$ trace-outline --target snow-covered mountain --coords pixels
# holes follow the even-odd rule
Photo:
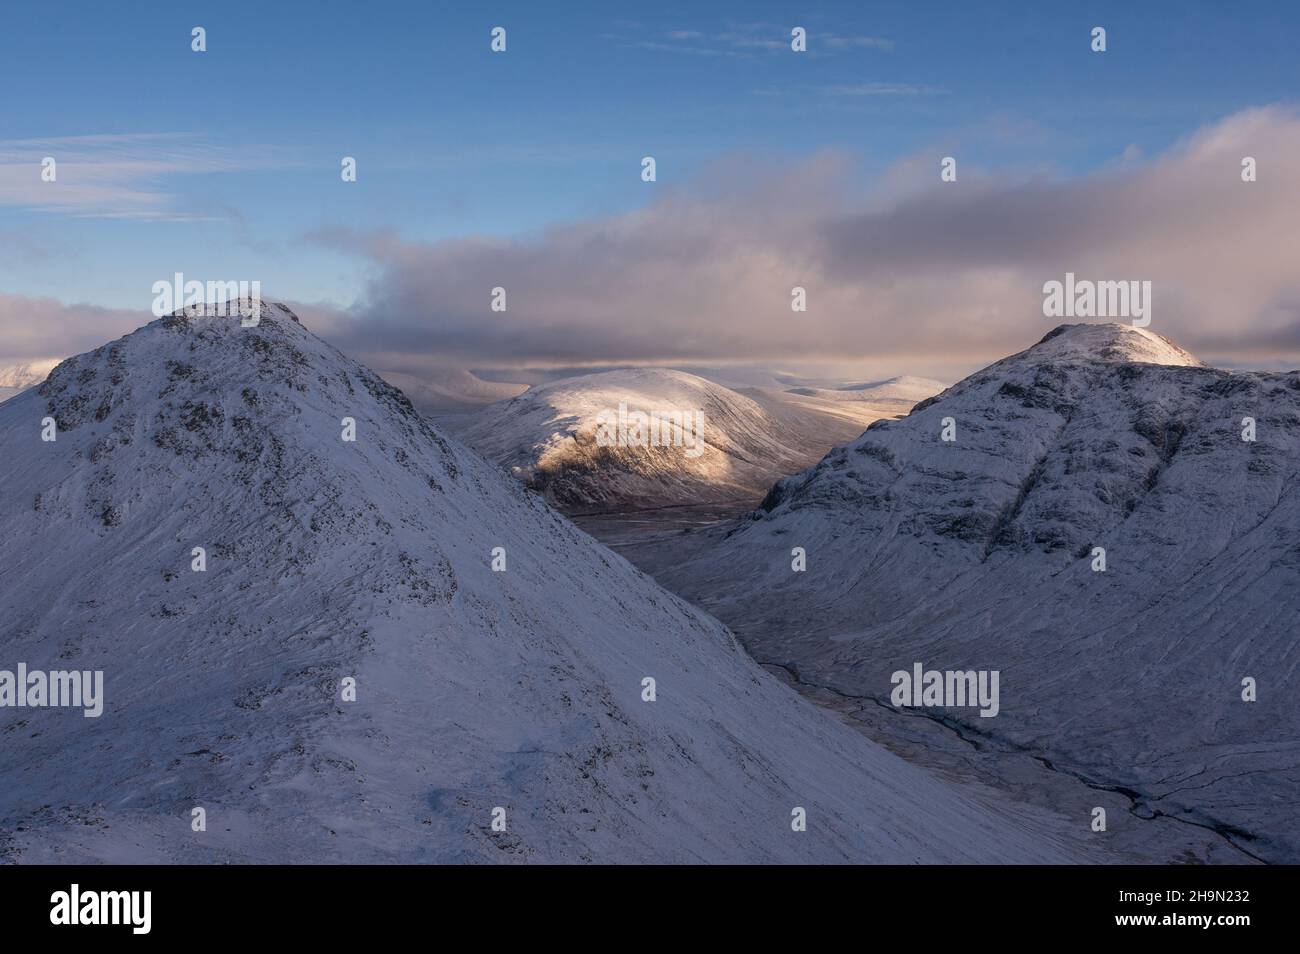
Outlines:
[[[86,719],[79,708],[1,708],[0,856],[17,861],[892,861],[1018,861],[1096,858],[1075,825],[947,784],[888,753],[766,675],[718,622],[670,594],[419,416],[403,394],[305,329],[285,306],[267,304],[256,327],[190,309],[59,365],[45,382],[0,406],[0,669],[104,671],[103,715]],[[807,810],[807,831],[791,829],[796,807]],[[505,831],[493,830],[493,809],[504,808]],[[645,701],[646,679],[655,679],[656,700]],[[354,678],[355,702],[339,690]],[[193,831],[201,807],[207,828]]]
[[[758,500],[776,479],[811,465],[831,447],[858,436],[867,425],[883,416],[903,414],[912,405],[884,399],[842,401],[766,388],[735,390],[691,374],[663,368],[633,368],[584,375],[553,382],[481,411],[458,434],[466,443],[568,512],[585,512],[652,509],[657,507]],[[674,427],[673,440],[648,443],[601,441],[602,422],[616,419],[621,407],[630,414],[679,415],[686,422],[703,421],[701,448],[692,453],[691,434]]]
[[[881,381],[830,388],[802,386],[788,389],[790,393],[836,401],[877,402],[904,402],[908,407],[933,396],[944,390],[945,385],[933,379],[909,375],[902,375]]]
[[[0,401],[3,401],[41,382],[58,363],[58,359],[40,359],[36,360],[20,362],[0,368]]]
[[[673,541],[658,578],[726,621],[758,658],[791,667],[804,682],[890,706],[893,673],[921,663],[928,669],[1001,671],[1001,711],[991,719],[970,708],[935,709],[934,714],[987,750],[1029,752],[1051,771],[1073,774],[1099,790],[1126,794],[1136,818],[1169,817],[1215,830],[1248,853],[1270,860],[1300,860],[1300,493],[1300,373],[1234,373],[1210,368],[1159,335],[1125,325],[1062,325],[1029,350],[995,363],[894,421],[881,421],[813,468],[777,483],[757,512],[721,531],[693,560]],[[807,571],[792,572],[792,549],[806,550]],[[1242,701],[1246,679],[1256,680],[1258,702]]]
[[[420,374],[384,371],[380,377],[404,391],[418,411],[428,415],[461,414],[477,411],[493,403],[510,399],[526,390],[527,385],[485,380],[465,369],[442,368],[428,370]]]

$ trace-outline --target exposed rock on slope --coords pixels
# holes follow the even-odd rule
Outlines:
[[[998,362],[917,406],[905,419],[878,423],[811,469],[777,483],[759,510],[695,560],[680,562],[660,578],[726,621],[760,657],[795,668],[809,681],[889,703],[892,673],[921,661],[927,668],[1001,670],[1001,713],[983,720],[970,708],[935,713],[971,731],[1037,752],[1059,771],[1076,772],[1098,786],[1131,790],[1138,815],[1161,813],[1216,829],[1254,855],[1273,860],[1300,860],[1300,656],[1296,627],[1300,608],[1300,374],[1236,373],[1212,369],[1158,335],[1118,324],[1059,327],[1031,349]],[[807,572],[791,573],[791,548],[807,550]],[[1241,701],[1246,677],[1258,680],[1259,702]],[[1245,417],[1256,420],[1257,441],[1241,439]],[[1094,572],[1094,548],[1104,548],[1107,568]],[[950,417],[957,439],[945,443],[940,434]]]
[[[913,402],[826,399],[769,389],[747,389],[742,393],[687,373],[657,367],[601,372],[553,382],[481,411],[459,435],[470,445],[561,508],[574,513],[644,509],[684,505],[758,501],[775,479],[813,464],[829,447],[857,436],[874,419],[904,413]],[[704,415],[703,451],[688,453],[689,439],[674,446],[603,446],[598,439],[601,415],[615,416],[622,404],[630,413]]]
[[[764,674],[716,621],[669,594],[421,418],[401,393],[308,332],[284,306],[268,306],[257,327],[191,312],[159,320],[119,340],[60,364],[43,384],[0,406],[0,668],[104,670],[104,714],[87,720],[78,709],[0,708],[4,782],[0,787],[0,854],[18,861],[1017,861],[1080,858],[1067,842],[1041,835],[1050,818],[1004,813],[878,749]],[[793,807],[807,808],[808,831],[791,831]],[[43,417],[57,418],[58,440],[41,442]],[[193,808],[206,809],[207,831],[191,831]],[[657,702],[641,701],[645,678],[657,680]],[[505,808],[507,831],[491,830],[493,808]],[[342,701],[340,684],[355,677],[356,702]],[[193,547],[206,549],[206,571],[192,570]],[[506,572],[490,569],[493,548],[504,548]],[[344,417],[355,422],[356,441],[341,440]]]

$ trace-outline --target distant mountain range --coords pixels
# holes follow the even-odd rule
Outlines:
[[[578,376],[535,387],[514,398],[483,409],[457,428],[460,438],[566,512],[583,513],[640,510],[689,505],[757,502],[775,480],[811,465],[835,445],[855,438],[870,422],[906,413],[916,401],[943,389],[940,383],[917,378],[901,378],[841,391],[821,388],[730,388],[699,376],[663,368],[632,368]],[[602,441],[602,420],[616,421],[621,407],[626,414],[674,415],[687,422],[672,431],[673,440],[636,443]],[[701,421],[700,448],[692,452],[690,426]]]
[[[0,369],[0,401],[5,400],[41,382],[58,363],[58,359],[43,359],[13,364]]]
[[[427,414],[462,414],[477,411],[490,404],[512,398],[525,391],[528,385],[491,381],[481,378],[469,371],[461,369],[436,369],[418,374],[385,371],[382,375],[383,379],[402,389],[417,409]]]

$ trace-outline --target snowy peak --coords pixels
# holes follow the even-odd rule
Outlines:
[[[212,305],[187,308],[154,321],[107,345],[61,362],[35,391],[55,418],[61,435],[90,422],[123,438],[148,437],[158,446],[173,439],[196,453],[229,454],[250,444],[244,430],[274,423],[288,416],[301,417],[306,407],[336,416],[395,415],[404,430],[428,428],[401,393],[306,329],[288,306],[262,301],[254,323],[237,313],[218,314]]]
[[[245,318],[280,317],[289,319],[301,325],[301,319],[285,304],[264,299],[241,298],[215,303],[203,303],[187,306],[174,312],[170,317],[200,318],[204,317],[223,318],[228,317]]]
[[[0,388],[24,389],[41,382],[55,366],[59,363],[59,359],[41,359],[21,362],[0,369]]]
[[[1143,328],[1115,323],[1061,324],[1029,349],[1011,357],[1005,361],[1073,362],[1082,361],[1097,361],[1109,363],[1138,363],[1170,366],[1205,367],[1200,360],[1165,337]]]
[[[1293,861],[1300,856],[1299,813],[1289,797],[1300,752],[1293,728],[1299,718],[1294,621],[1300,611],[1300,500],[1293,490],[1300,467],[1300,375],[1214,370],[1150,331],[1111,324],[1064,325],[1027,350],[980,370],[896,421],[880,422],[809,470],[777,483],[754,516],[723,534],[715,548],[694,561],[680,561],[662,579],[679,593],[702,600],[758,654],[847,694],[886,698],[890,673],[920,660],[984,661],[1017,691],[1005,693],[1000,714],[978,730],[1039,752],[1054,765],[1128,789],[1162,813],[1249,834],[1239,841],[1260,857]],[[1241,679],[1270,672],[1277,693],[1269,711],[1240,703]],[[808,572],[787,571],[791,546],[805,548]]]
[[[856,438],[868,424],[884,416],[904,413],[912,401],[875,399],[856,392],[777,391],[746,388],[746,394],[686,372],[663,368],[633,368],[594,373],[553,382],[479,411],[460,434],[470,446],[567,511],[591,513],[758,500],[778,477],[801,470],[818,460],[831,446]],[[620,422],[635,418],[649,420],[648,434],[636,425],[624,428]],[[673,422],[666,433],[655,422]]]
[[[762,462],[776,455],[791,472],[809,463],[785,451],[792,437],[753,400],[727,388],[691,374],[663,368],[632,368],[588,374],[550,383],[480,411],[461,435],[470,446],[558,505],[572,511],[600,511],[759,496],[775,476]],[[668,427],[627,429],[620,422],[632,419],[673,422]]]
[[[648,367],[612,370],[555,381],[533,389],[531,393],[539,395],[560,396],[594,407],[607,399],[627,398],[656,400],[666,402],[698,402],[728,397],[733,393],[728,388],[692,374],[667,368]]]
[[[0,860],[241,862],[668,861],[1051,861],[1075,857],[1080,839],[1051,839],[904,763],[801,700],[752,663],[721,624],[666,592],[419,416],[402,393],[301,326],[287,308],[269,304],[255,326],[199,309],[176,313],[58,366],[44,384],[0,405],[0,670],[102,672],[101,716],[42,708],[0,708],[5,772],[0,792]],[[807,811],[817,837],[791,831],[792,807]],[[196,803],[208,810],[209,830],[196,835],[187,822]],[[509,813],[506,831],[491,825],[498,811]]]

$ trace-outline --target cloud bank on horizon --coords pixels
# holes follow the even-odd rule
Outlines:
[[[351,306],[297,303],[306,321],[344,350],[379,369],[415,373],[437,366],[588,366],[703,362],[834,363],[952,377],[1027,346],[1060,321],[1043,315],[1043,284],[1069,273],[1095,280],[1150,280],[1154,288],[1151,328],[1212,362],[1262,367],[1300,366],[1300,270],[1295,267],[1293,235],[1300,212],[1300,115],[1288,106],[1244,110],[1198,130],[1156,158],[1124,156],[1101,170],[1068,178],[1026,177],[961,166],[957,182],[940,182],[938,154],[915,154],[895,164],[868,189],[855,182],[850,157],[825,151],[779,168],[732,155],[689,184],[646,183],[653,196],[640,210],[558,223],[534,235],[509,238],[471,235],[432,243],[338,225],[317,228],[302,241],[357,256],[371,269],[363,292]],[[0,294],[0,340],[8,360],[76,353],[130,330],[148,318],[144,289],[140,313]],[[807,288],[807,313],[791,312],[791,287]],[[494,287],[508,291],[506,312],[489,310]],[[1242,181],[1242,159],[1257,160],[1258,181]]]

